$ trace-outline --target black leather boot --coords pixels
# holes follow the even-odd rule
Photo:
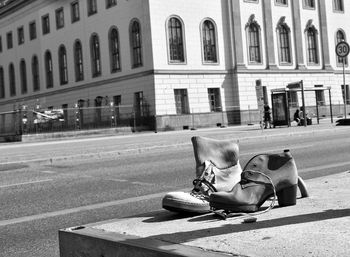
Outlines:
[[[296,204],[296,199],[298,183],[298,174],[295,162],[289,150],[285,150],[282,154],[263,154],[255,156],[247,163],[241,176],[241,181],[228,192],[220,192],[212,193],[209,198],[210,206],[215,209],[220,209],[229,212],[254,212],[258,211],[261,205],[271,196],[277,195],[279,206],[288,206]]]

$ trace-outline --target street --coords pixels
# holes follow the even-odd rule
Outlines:
[[[169,191],[191,188],[195,164],[190,137],[196,135],[200,135],[215,138],[238,138],[240,147],[240,160],[242,167],[254,155],[268,152],[277,153],[289,148],[295,159],[301,178],[308,179],[350,170],[349,148],[350,144],[350,129],[346,127],[335,127],[321,131],[305,131],[308,133],[298,133],[297,128],[290,134],[289,128],[261,131],[248,128],[244,131],[233,128],[174,132],[141,134],[128,136],[79,139],[53,142],[8,144],[0,145],[0,235],[0,256],[59,257],[58,238],[58,229],[111,219],[136,215],[161,209],[161,197]]]

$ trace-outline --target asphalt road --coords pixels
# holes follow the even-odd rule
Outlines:
[[[219,129],[198,131],[176,132],[114,137],[25,144],[21,143],[0,145],[0,256],[47,257],[59,257],[58,236],[58,229],[116,218],[126,217],[160,209],[162,196],[169,191],[190,188],[194,173],[194,160],[190,138],[194,135],[202,135],[217,138],[237,138],[240,142],[240,161],[243,166],[255,154],[267,152],[279,152],[289,148],[295,159],[301,176],[306,179],[350,170],[350,129],[336,127],[319,131],[302,131],[283,129],[262,132],[247,127],[240,129]]]

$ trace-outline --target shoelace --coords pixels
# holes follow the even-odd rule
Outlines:
[[[211,161],[210,163],[203,171],[201,175],[197,178],[193,180],[193,183],[194,187],[190,194],[198,199],[208,201],[209,195],[210,194],[205,194],[202,192],[203,184],[208,187],[208,190],[207,191],[211,190],[213,192],[217,192],[217,190],[213,184],[206,179],[206,175],[208,170],[214,165]]]
[[[268,208],[262,211],[260,211],[253,213],[243,213],[245,212],[235,213],[231,212],[231,213],[224,212],[214,211],[213,212],[218,215],[225,219],[229,217],[244,216],[251,217],[259,215],[265,213],[269,211],[274,207],[277,197],[276,190],[271,178],[265,174],[259,171],[252,170],[248,170],[243,172],[249,172],[256,173],[261,175],[269,180],[269,184],[271,184],[273,191],[274,194],[273,199],[270,204]],[[246,183],[250,182],[259,183],[263,183],[263,182],[251,180],[252,179],[243,178],[241,182]]]

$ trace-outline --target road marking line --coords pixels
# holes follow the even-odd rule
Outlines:
[[[48,170],[46,171],[39,171],[42,173],[51,174],[55,174],[58,172]]]
[[[153,186],[156,184],[152,183],[137,181],[133,181],[135,182],[131,182],[131,184],[145,186]]]
[[[155,198],[164,196],[167,193],[162,192],[158,193],[141,196],[124,199],[113,201],[95,204],[84,206],[68,209],[40,214],[28,216],[12,219],[0,221],[0,227],[10,225],[37,220],[54,217],[63,215],[72,214],[84,211],[88,211],[98,209],[119,205],[136,202],[140,201],[153,199]],[[181,189],[180,190],[188,191],[191,189]]]
[[[244,155],[255,156],[253,155],[268,153],[275,152],[282,152],[284,149],[288,149],[292,151],[296,149],[308,148],[314,146],[313,144],[307,144],[309,145],[298,146],[287,148],[289,147],[282,147],[278,149],[263,150],[265,151],[262,153],[260,149],[260,151],[253,151],[245,153],[240,153],[240,156],[246,156]],[[282,148],[283,150],[281,150]]]
[[[45,179],[47,180],[42,180],[32,181],[19,183],[6,185],[1,185],[0,188],[5,188],[17,186],[26,185],[38,183],[42,183],[46,182],[53,181],[53,179]]]
[[[341,162],[333,164],[330,164],[322,165],[314,167],[304,168],[300,170],[299,169],[299,173],[303,172],[307,172],[317,170],[321,170],[333,168],[345,166],[350,165],[350,161],[346,162]],[[347,171],[346,169],[345,173]]]
[[[128,180],[124,179],[118,179],[106,178],[105,180],[109,181],[120,182],[128,182]]]

